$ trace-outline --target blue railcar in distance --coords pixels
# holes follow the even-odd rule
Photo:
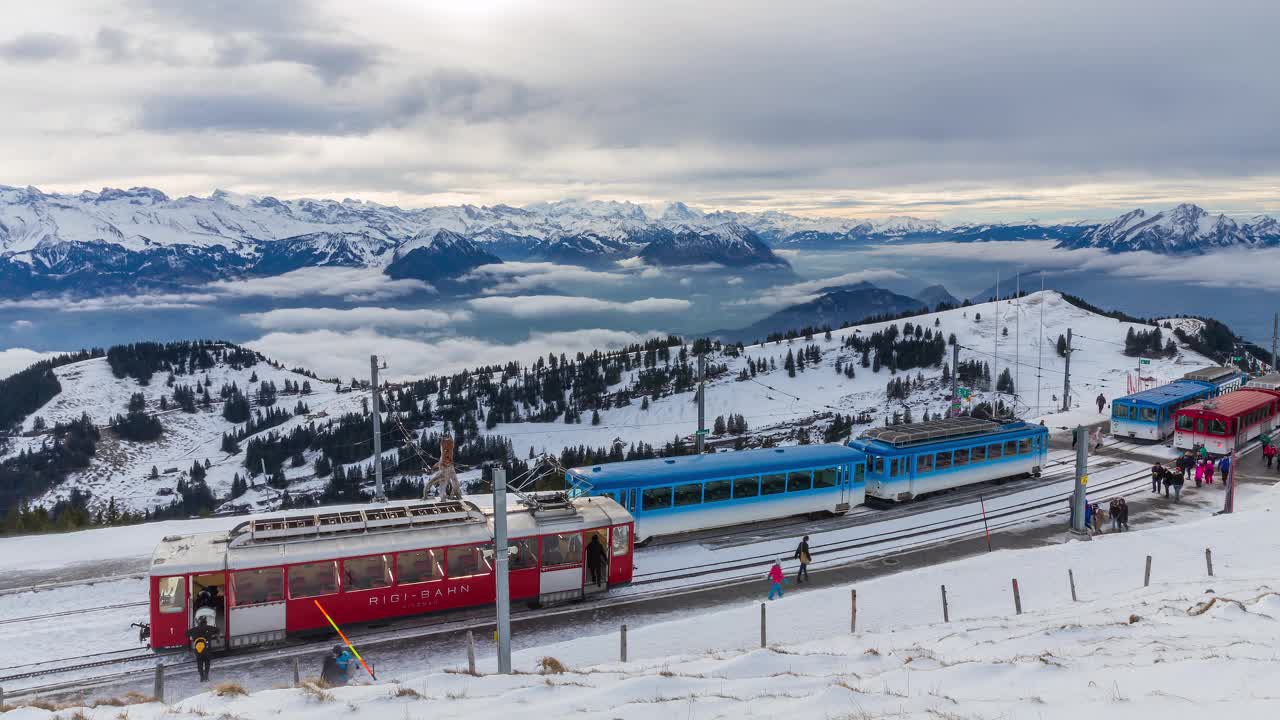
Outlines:
[[[1178,410],[1219,394],[1218,385],[1209,381],[1183,379],[1116,399],[1112,403],[1111,436],[1154,441],[1160,441],[1172,435],[1174,430],[1174,414]]]
[[[1002,422],[962,416],[933,421],[870,429],[847,445],[867,455],[867,496],[885,500],[902,501],[930,493],[987,481],[1025,475],[1039,476],[1047,458],[1048,430],[1044,426],[1028,424],[1022,421]]]
[[[565,480],[572,496],[593,495],[612,497],[635,516],[637,538],[646,538],[817,512],[842,513],[864,501],[866,459],[861,452],[835,443],[758,449],[618,462],[569,469]]]

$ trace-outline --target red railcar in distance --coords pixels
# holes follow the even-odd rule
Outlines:
[[[369,506],[282,515],[247,521],[230,531],[165,537],[154,553],[150,571],[151,644],[156,650],[187,646],[186,632],[203,615],[219,629],[215,649],[248,647],[283,640],[288,634],[328,627],[315,600],[341,625],[495,602],[493,511],[465,500],[378,503]],[[634,518],[620,505],[608,497],[536,496],[526,502],[508,495],[508,550],[511,599],[547,603],[582,598],[632,580]],[[591,578],[586,557],[593,539],[603,546],[607,560],[598,582]],[[206,587],[217,589],[216,599],[201,596]]]
[[[1227,393],[1177,410],[1174,416],[1174,446],[1180,449],[1193,450],[1201,446],[1213,455],[1227,455],[1260,435],[1274,430],[1280,417],[1280,391],[1246,388]]]

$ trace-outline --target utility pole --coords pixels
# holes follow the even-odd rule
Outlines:
[[[1064,396],[1063,400],[1062,411],[1066,412],[1070,410],[1070,359],[1073,351],[1072,342],[1072,330],[1068,328],[1066,337],[1067,345],[1065,360],[1064,377]]]
[[[379,401],[378,374],[378,359],[376,355],[371,355],[371,406],[373,425],[373,444],[375,475],[375,487],[374,502],[386,502],[383,481],[383,472],[381,448],[381,423]]]
[[[1273,316],[1273,336],[1271,356],[1271,372],[1277,372],[1277,342],[1280,337],[1280,312]]]
[[[492,462],[485,464],[484,471],[489,477],[493,491],[493,519],[495,559],[496,601],[498,648],[498,673],[503,674],[511,674],[510,615],[510,594],[508,569],[509,547],[507,536],[506,487],[505,470]]]
[[[695,437],[695,452],[699,454],[703,453],[705,436],[707,432],[705,425],[705,354],[698,354],[698,383],[697,397],[698,415],[698,427]]]
[[[999,291],[1000,281],[1000,275],[999,270],[996,271],[995,314],[995,325],[992,367],[992,386],[990,390],[995,391],[995,397],[998,401],[998,385],[999,379],[998,356],[998,350],[1000,331],[1001,300]],[[996,410],[996,402],[992,402],[992,415],[995,416]]]
[[[1020,308],[1020,281],[1021,273],[1015,274],[1015,363],[1013,393],[1016,399],[1021,390],[1020,379],[1020,319],[1021,315]]]
[[[1043,362],[1044,328],[1045,285],[1044,278],[1044,272],[1041,270],[1041,277],[1042,283],[1040,303],[1040,322],[1038,352],[1036,379],[1037,379],[1036,412],[1038,414],[1042,413],[1041,396],[1041,385]]]
[[[1228,473],[1226,490],[1223,513],[1230,514],[1234,512],[1234,501],[1235,483],[1234,479],[1236,471],[1237,457],[1235,448],[1233,448],[1230,458],[1230,465]]]
[[[1075,482],[1071,503],[1072,533],[1087,534],[1085,523],[1086,492],[1088,479],[1088,453],[1089,437],[1084,427],[1078,425],[1073,431],[1075,439],[1076,455]]]
[[[960,412],[960,399],[958,393],[958,377],[959,347],[958,342],[952,346],[952,366],[951,389],[951,397],[952,405],[949,411],[949,417],[959,416]]]

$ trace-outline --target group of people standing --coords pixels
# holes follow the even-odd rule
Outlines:
[[[1166,497],[1170,497],[1171,490],[1174,502],[1180,502],[1183,487],[1188,479],[1194,479],[1195,485],[1200,488],[1203,484],[1213,485],[1215,472],[1219,474],[1221,482],[1225,485],[1231,469],[1231,457],[1224,457],[1215,462],[1202,448],[1200,458],[1191,452],[1186,452],[1175,460],[1173,469],[1166,468],[1160,463],[1156,463],[1151,467],[1152,493],[1160,493],[1162,486]]]
[[[1085,505],[1085,525],[1087,530],[1094,534],[1099,534],[1103,533],[1109,518],[1111,531],[1129,531],[1129,507],[1124,497],[1112,499],[1105,510],[1097,503],[1090,503]]]

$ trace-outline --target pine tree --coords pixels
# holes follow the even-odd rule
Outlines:
[[[193,483],[203,482],[206,476],[205,468],[197,460],[192,466],[189,473],[189,477]]]
[[[601,424],[601,418],[599,414],[598,410],[593,410],[592,414],[591,423],[594,426]]]
[[[725,435],[726,431],[726,425],[724,417],[722,415],[716,417],[713,423],[713,434],[717,436]]]
[[[1056,344],[1056,351],[1059,356],[1065,358],[1068,351],[1068,347],[1065,335],[1060,334]]]
[[[786,369],[788,376],[794,378],[796,375],[796,361],[793,352],[789,348],[784,363],[784,368]]]
[[[316,477],[325,477],[329,475],[333,472],[332,466],[327,456],[321,454],[316,460],[314,464],[314,469]]]

